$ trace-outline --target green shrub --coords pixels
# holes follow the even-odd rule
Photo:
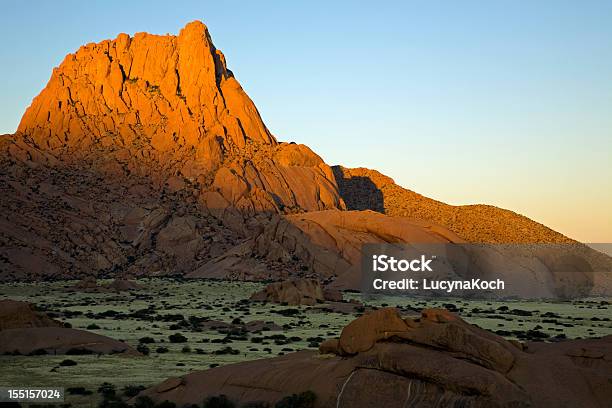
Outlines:
[[[136,348],[136,350],[144,355],[149,355],[150,353],[150,349],[144,344],[139,344]]]
[[[172,402],[166,400],[156,405],[156,408],[175,408],[176,406],[176,404]]]
[[[128,385],[123,388],[123,393],[126,397],[130,397],[130,398],[135,396],[146,388],[147,387],[145,387],[141,385]]]
[[[203,404],[203,408],[234,408],[235,404],[228,399],[226,395],[215,396],[209,397],[205,399]]]
[[[104,396],[112,396],[116,395],[116,388],[114,385],[107,382],[103,382],[105,383],[101,384],[97,391],[99,393],[103,395]]]
[[[314,408],[314,404],[316,399],[316,395],[311,391],[306,391],[299,394],[294,394],[290,396],[284,398],[275,404],[275,408]]]
[[[134,408],[154,408],[155,405],[153,401],[150,397],[146,396],[139,396],[138,398],[137,396],[134,406]]]
[[[187,338],[183,335],[180,333],[176,333],[174,334],[168,336],[168,337],[171,343],[183,343],[187,342]]]
[[[70,395],[90,395],[94,392],[83,387],[70,387],[66,389],[66,393]]]

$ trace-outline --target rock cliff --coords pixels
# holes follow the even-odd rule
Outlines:
[[[223,54],[215,48],[205,25],[198,21],[189,24],[176,36],[139,33],[132,37],[121,33],[116,39],[86,45],[67,57],[53,72],[50,81],[24,114],[16,134],[0,138],[0,192],[2,196],[0,279],[39,279],[120,273],[179,274],[191,271],[208,258],[220,255],[265,223],[268,215],[344,207],[330,167],[305,145],[278,142],[269,132],[255,107],[226,65]]]
[[[180,190],[186,186],[195,186],[199,192],[198,200],[211,209],[222,210],[230,206],[247,213],[267,211],[318,210],[343,207],[330,168],[306,146],[277,142],[265,126],[255,106],[226,65],[224,55],[215,48],[205,25],[196,21],[183,28],[178,36],[139,33],[132,37],[121,33],[116,39],[83,46],[75,54],[69,54],[53,73],[48,84],[27,109],[8,148],[11,157],[20,161],[55,166],[84,166],[106,176],[116,178],[145,177],[157,186],[167,186],[172,190]]]

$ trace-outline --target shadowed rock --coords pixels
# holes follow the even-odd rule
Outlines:
[[[30,303],[10,300],[0,300],[0,354],[19,354],[23,355],[36,354],[104,354],[125,353],[131,355],[139,355],[139,353],[126,344],[108,337],[84,331],[62,327],[62,323],[52,319],[42,312],[36,312]]]
[[[30,303],[11,300],[0,300],[0,330],[23,328],[48,327],[58,327],[62,326],[61,322],[52,319],[44,313],[35,311],[33,307]]]
[[[67,328],[51,327],[41,327],[39,328],[9,329],[0,331],[0,354],[20,354],[24,355],[33,354],[113,354],[124,353],[130,355],[141,355],[127,344],[108,337],[85,331]]]
[[[110,283],[105,286],[107,288],[114,291],[120,292],[125,291],[142,290],[143,286],[133,281],[125,279],[115,279]]]

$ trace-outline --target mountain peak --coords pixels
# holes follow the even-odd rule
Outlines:
[[[8,144],[9,155],[22,162],[89,170],[105,178],[133,183],[137,179],[152,183],[158,190],[170,185],[174,190],[189,186],[196,190],[188,194],[194,196],[207,208],[212,208],[222,216],[229,217],[238,208],[249,216],[263,212],[288,212],[343,208],[331,170],[317,155],[305,146],[277,142],[265,125],[256,107],[226,65],[225,57],[214,45],[205,25],[198,20],[186,25],[178,35],[119,34],[115,39],[84,45],[55,68],[48,83],[24,114],[16,134]]]
[[[186,24],[180,31],[180,36],[197,35],[201,35],[205,37],[209,37],[208,28],[202,21],[198,20],[194,20]]]
[[[73,155],[88,146],[98,143],[109,143],[108,138],[125,146],[142,136],[150,139],[152,148],[160,152],[181,149],[210,150],[211,141],[219,140],[223,142],[221,149],[242,148],[247,140],[267,144],[276,144],[275,140],[266,127],[253,103],[227,68],[223,54],[215,48],[205,25],[198,20],[185,25],[178,36],[139,33],[132,37],[122,33],[115,39],[86,45],[66,57],[59,67],[55,69],[47,86],[33,101],[21,120],[18,131],[32,136],[37,145],[61,154],[68,150]]]

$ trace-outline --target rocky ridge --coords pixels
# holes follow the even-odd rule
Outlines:
[[[454,232],[468,242],[500,244],[513,243],[575,243],[575,241],[541,224],[514,212],[489,205],[471,205],[453,206],[427,197],[397,185],[393,179],[375,170],[363,168],[347,168],[334,165],[333,170],[341,196],[350,210],[370,210],[393,216],[424,220],[443,226]]]

